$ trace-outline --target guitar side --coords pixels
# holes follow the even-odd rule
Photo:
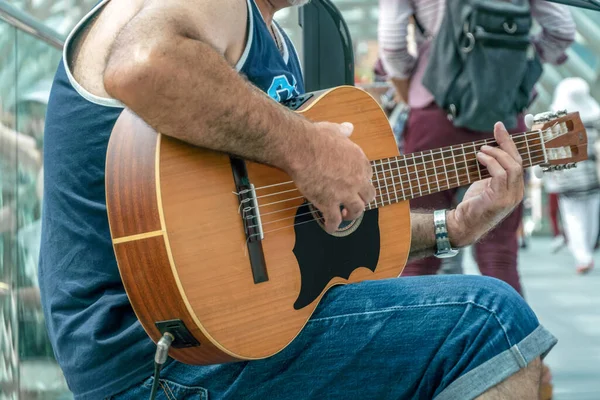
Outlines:
[[[170,350],[171,356],[185,363],[206,364],[268,357],[283,349],[301,330],[318,304],[324,292],[308,305],[297,310],[293,306],[302,285],[302,278],[294,248],[297,244],[296,231],[291,226],[303,199],[287,200],[293,197],[293,186],[285,186],[286,194],[279,185],[263,189],[258,193],[265,237],[262,243],[268,277],[266,282],[255,284],[250,266],[238,199],[232,175],[230,159],[227,155],[198,148],[156,133],[131,113],[125,111],[113,131],[107,161],[107,201],[115,251],[126,290],[138,318],[154,342],[162,336],[154,322],[180,319],[201,346]],[[341,87],[312,98],[298,111],[313,121],[351,122],[356,126],[352,138],[364,151],[369,160],[397,156],[396,145],[387,119],[375,101],[363,91],[349,87]],[[379,209],[380,252],[375,273],[366,268],[355,269],[347,280],[337,277],[327,283],[327,288],[337,284],[395,277],[401,273],[410,249],[410,218],[408,202]],[[248,179],[257,189],[291,180],[286,174],[268,166],[247,162]]]

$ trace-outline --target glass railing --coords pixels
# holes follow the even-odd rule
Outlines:
[[[68,399],[72,397],[54,357],[46,332],[40,301],[37,273],[40,235],[40,219],[43,178],[42,164],[43,156],[44,120],[52,78],[61,57],[62,36],[29,18],[26,14],[17,11],[5,2],[0,1],[0,399]]]

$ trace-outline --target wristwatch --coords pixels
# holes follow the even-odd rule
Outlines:
[[[452,248],[449,240],[448,235],[446,220],[446,214],[447,210],[443,210],[438,210],[434,211],[434,222],[436,241],[437,250],[435,254],[434,253],[435,257],[443,259],[446,258],[450,258],[456,256],[460,250]]]

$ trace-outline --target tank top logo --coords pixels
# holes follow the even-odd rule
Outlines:
[[[293,82],[291,85],[286,75],[280,75],[273,78],[272,82],[267,92],[269,96],[278,102],[286,101],[291,99],[299,95],[296,78],[292,75]]]

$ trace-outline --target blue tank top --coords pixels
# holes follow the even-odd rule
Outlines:
[[[98,399],[113,395],[143,380],[153,373],[153,358],[155,347],[142,328],[131,307],[120,278],[112,246],[106,210],[105,193],[105,161],[109,136],[124,106],[115,100],[94,96],[77,83],[69,70],[69,56],[73,40],[109,0],[104,0],[77,25],[66,41],[63,59],[58,68],[50,96],[45,129],[44,156],[45,186],[44,190],[39,278],[43,307],[50,339],[58,362],[76,399]],[[252,0],[248,0],[248,38],[244,53],[235,68],[251,82],[277,101],[283,101],[304,92],[300,63],[292,43],[279,26],[274,27],[284,51],[279,51],[258,9]]]

